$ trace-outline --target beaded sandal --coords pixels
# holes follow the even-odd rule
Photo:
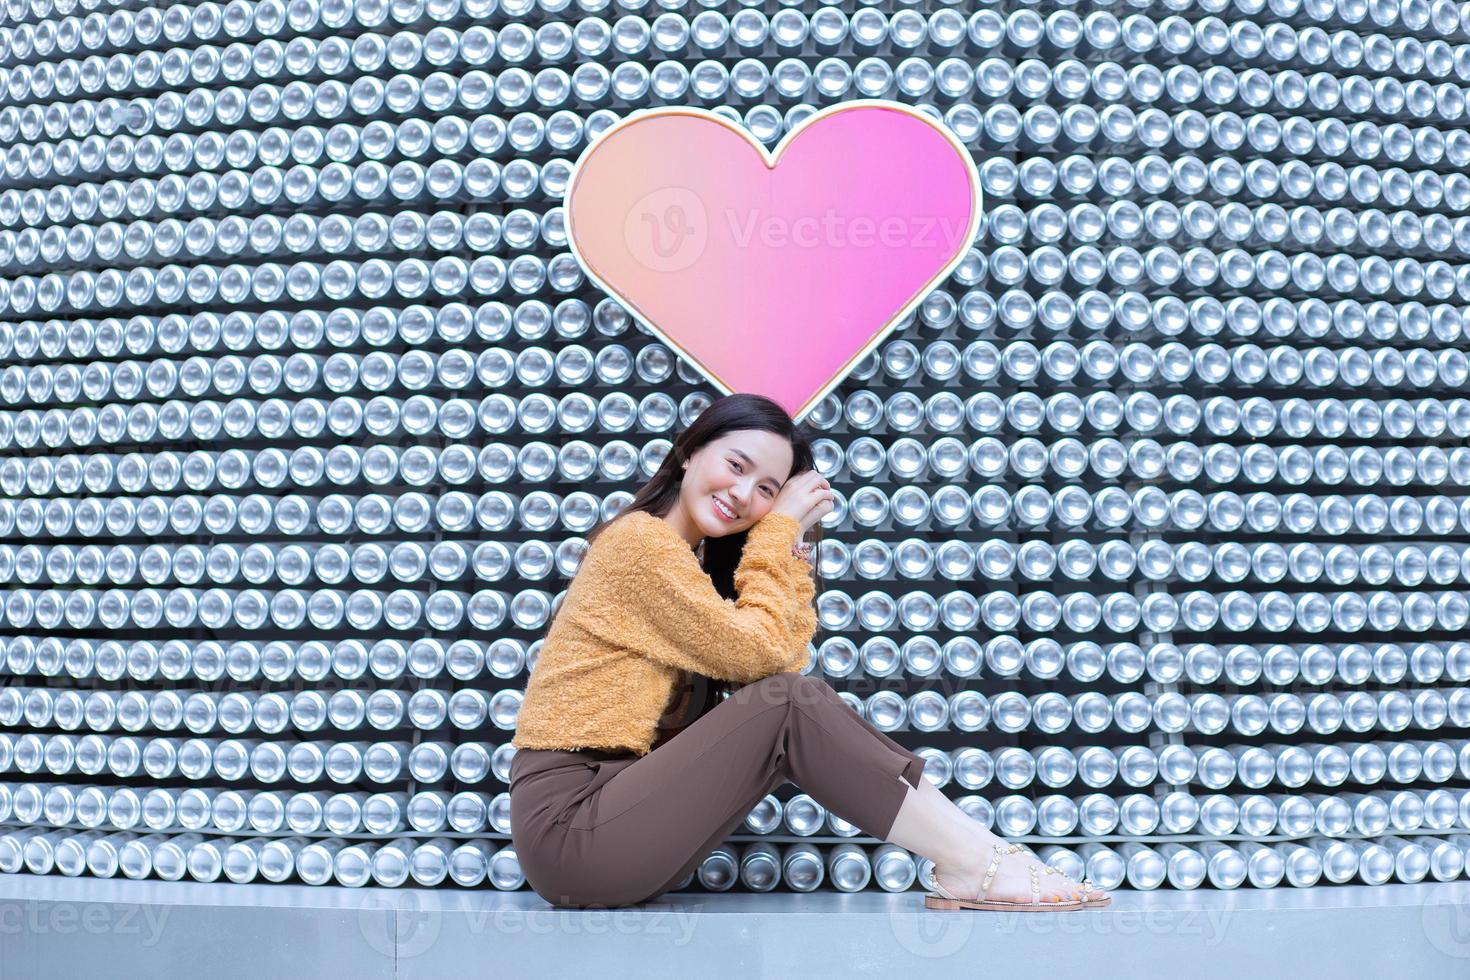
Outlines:
[[[925,906],[930,909],[947,910],[971,909],[980,910],[1032,912],[1081,910],[1084,903],[1076,900],[1042,900],[1040,893],[1040,883],[1041,873],[1035,864],[1028,864],[1027,868],[1031,878],[1031,900],[1027,902],[990,901],[985,898],[1003,857],[1024,850],[1021,846],[992,844],[993,854],[981,887],[979,896],[975,898],[964,898],[950,893],[938,879],[937,868],[933,873],[934,891],[925,895]]]
[[[1101,908],[1109,906],[1111,902],[1111,897],[1106,897],[1096,900],[1082,899],[1082,907],[1087,908]],[[1085,894],[1100,889],[1087,878],[1083,877],[1078,883]],[[1044,874],[1065,874],[1062,870],[1048,864],[1043,869]],[[1025,845],[1017,845],[1036,857],[1040,860],[1039,856],[1031,849]]]
[[[1083,908],[1103,908],[1111,904],[1111,897],[1106,897],[1096,900],[1082,899],[1081,904]],[[1078,883],[1085,894],[1100,889],[1087,878],[1083,877]],[[1065,874],[1062,870],[1047,864],[1042,871],[1046,874]]]

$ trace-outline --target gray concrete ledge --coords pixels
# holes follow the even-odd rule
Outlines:
[[[926,911],[921,892],[676,892],[639,907],[591,911],[555,910],[531,891],[319,887],[0,875],[0,978],[150,977],[319,977],[404,978],[454,976],[641,977],[675,971],[713,977],[893,975],[971,977],[1001,972],[1008,977],[1184,976],[1189,980],[1242,977],[1470,977],[1470,880],[1412,885],[1139,892],[1117,891],[1110,909],[1048,914]]]

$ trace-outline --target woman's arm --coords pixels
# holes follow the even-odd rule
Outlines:
[[[815,628],[814,615],[809,612],[815,593],[810,566],[790,552],[800,526],[796,518],[773,511],[751,528],[733,579],[740,598],[732,601],[720,595],[690,549],[676,537],[619,518],[598,537],[595,576],[612,587],[587,606],[604,628],[635,652],[668,666],[722,680],[749,682],[789,669],[799,647],[803,652]]]

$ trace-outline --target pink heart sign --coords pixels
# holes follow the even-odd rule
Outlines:
[[[592,280],[725,393],[748,392],[769,396],[799,420],[905,318],[963,260],[982,220],[980,182],[969,152],[943,125],[915,108],[884,100],[857,100],[830,106],[803,119],[770,152],[742,127],[711,111],[683,106],[637,111],[610,127],[586,149],[573,170],[564,202],[567,235],[573,254]]]

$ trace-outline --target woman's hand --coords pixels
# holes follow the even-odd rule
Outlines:
[[[802,535],[835,508],[835,494],[831,491],[829,482],[817,470],[808,470],[788,479],[781,489],[771,511],[784,513],[796,519],[800,523]]]

